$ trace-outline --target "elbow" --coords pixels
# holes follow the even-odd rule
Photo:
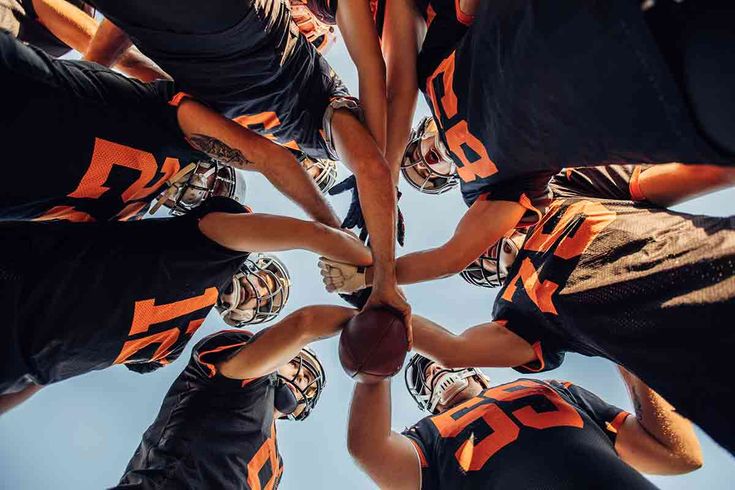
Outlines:
[[[704,463],[702,452],[700,447],[698,445],[696,449],[688,451],[684,451],[677,455],[676,474],[686,474],[698,470],[703,467]]]

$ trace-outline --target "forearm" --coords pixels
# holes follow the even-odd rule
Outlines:
[[[312,223],[312,230],[304,230],[304,248],[329,259],[341,262],[364,266],[372,264],[373,259],[371,250],[360,241],[350,234],[341,230],[314,223]]]
[[[457,335],[426,318],[415,315],[413,327],[414,335],[414,348],[423,355],[448,368],[481,367],[513,367],[527,363],[535,359],[535,354],[532,348],[528,343],[499,324],[492,322],[482,324],[471,327]]]
[[[132,46],[121,55],[115,67],[129,76],[136,78],[144,82],[148,82],[156,80],[171,80],[171,77],[166,73],[151,60],[141,53],[135,46]]]
[[[433,249],[425,250],[404,255],[396,259],[396,280],[399,285],[413,284],[448,277],[458,273],[465,267],[449,258],[441,246]],[[368,286],[372,285],[373,281],[374,271],[373,267],[369,267],[366,271],[365,281]]]
[[[33,5],[40,23],[46,27],[49,31],[66,44],[75,50],[84,54],[96,32],[98,25],[95,20],[82,10],[64,0],[33,0]]]
[[[671,206],[693,198],[731,186],[735,185],[735,168],[729,167],[721,167],[710,165],[687,165],[675,163],[660,165],[656,165],[642,171],[638,178],[638,185],[643,195],[648,201],[663,207]]]
[[[701,465],[701,449],[692,425],[688,420],[678,414],[674,408],[664,399],[634,375],[623,368],[618,367],[635,408],[635,416],[642,429],[657,443],[662,447],[663,451],[651,451],[654,457],[645,457],[645,452],[639,451],[634,462],[636,467],[642,471],[659,474],[677,474],[695,469]]]
[[[387,442],[391,435],[391,410],[390,377],[375,384],[356,383],[349,412],[348,433],[348,450],[364,470],[370,474],[371,463],[384,456],[381,449]]]
[[[380,152],[384,153],[386,147],[387,109],[387,105],[385,87],[385,70],[375,69],[370,72],[366,71],[360,72],[359,79],[359,85],[360,103],[363,110],[366,125],[372,136]]]
[[[31,384],[19,391],[14,393],[0,395],[0,415],[5,413],[14,408],[25,401],[42,388],[42,386],[34,384]]]
[[[214,159],[240,169],[261,172],[280,191],[295,202],[312,218],[330,227],[340,227],[340,221],[312,179],[291,153],[286,149],[226,118],[195,101],[188,99],[181,103],[178,113],[180,127],[191,144]]]
[[[256,164],[255,168],[263,174],[276,189],[296,204],[314,220],[334,228],[340,228],[341,222],[326,198],[320,191],[314,180],[299,163],[291,152],[280,146],[274,145],[272,149],[272,155],[265,164]]]
[[[334,113],[332,124],[337,150],[345,164],[355,173],[362,210],[370,236],[371,247],[375,264],[375,285],[386,281],[393,281],[395,277],[396,194],[392,184],[390,172],[387,164],[365,129],[350,112],[339,110]]]
[[[132,44],[127,34],[120,29],[106,18],[99,25],[88,47],[84,53],[84,59],[98,63],[105,66],[114,66],[122,55]]]
[[[223,375],[237,379],[243,379],[260,377],[272,372],[295,357],[303,347],[314,341],[336,335],[341,329],[345,322],[355,314],[354,310],[342,307],[321,305],[302,308],[294,312],[281,321],[266,330],[255,340],[246,345],[241,351],[230,359],[219,364],[218,368]]]
[[[389,89],[388,99],[387,136],[385,157],[390,167],[394,185],[398,185],[401,161],[403,157],[410,133],[413,115],[415,111],[417,96],[417,91],[414,85],[414,90],[403,93],[392,94]]]

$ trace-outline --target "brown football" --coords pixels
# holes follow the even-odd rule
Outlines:
[[[394,375],[401,369],[408,349],[408,345],[405,326],[401,317],[390,309],[376,308],[363,311],[347,322],[340,336],[339,349],[339,358],[344,369],[349,376],[359,382],[366,383],[373,383]]]

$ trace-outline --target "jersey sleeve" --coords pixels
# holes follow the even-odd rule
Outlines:
[[[544,372],[555,369],[563,363],[565,356],[565,350],[560,339],[543,326],[538,324],[531,318],[514,314],[510,312],[504,313],[502,309],[496,311],[494,321],[525,340],[533,349],[535,356],[534,360],[526,364],[512,367],[517,371],[524,374]]]
[[[484,178],[469,182],[461,181],[461,191],[466,204],[470,206],[477,201],[506,201],[515,202],[524,207],[526,211],[519,223],[518,228],[531,226],[539,221],[545,212],[552,199],[551,191],[548,184],[552,174],[542,172],[537,174],[514,178],[509,181],[491,181],[483,182]]]
[[[434,465],[432,464],[434,433],[429,429],[428,417],[423,419],[411,427],[403,431],[402,435],[409,439],[413,446],[416,452],[421,472],[421,490],[439,490],[440,488]]]
[[[247,344],[256,337],[251,333],[243,330],[224,330],[208,336],[203,339],[193,348],[190,362],[188,367],[197,382],[227,388],[240,389],[248,384],[253,379],[235,379],[224,376],[218,369],[217,365],[232,358]]]
[[[588,197],[617,200],[645,201],[646,197],[640,189],[639,180],[640,173],[652,165],[610,165],[602,167],[585,167],[564,169],[553,177],[550,183],[550,187],[555,197],[563,198],[574,197]]]
[[[599,428],[603,431],[614,445],[618,431],[630,413],[620,408],[606,402],[593,393],[581,387],[568,382],[555,382],[552,383],[558,388],[563,387],[571,396],[575,403],[591,417]]]

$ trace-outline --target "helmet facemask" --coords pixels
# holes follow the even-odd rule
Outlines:
[[[203,160],[188,165],[176,174],[168,181],[166,190],[161,193],[150,211],[151,215],[163,205],[169,208],[169,214],[175,216],[181,216],[196,208],[212,196],[220,196],[235,199],[242,203],[245,195],[245,183],[243,178],[237,174],[234,168],[209,160]]]
[[[325,159],[314,159],[301,152],[297,157],[298,161],[312,178],[322,194],[326,194],[336,183],[338,170],[336,161]]]
[[[499,287],[503,285],[512,266],[518,254],[525,235],[522,233],[514,231],[511,237],[504,237],[492,246],[481,256],[463,270],[460,274],[463,279],[473,285],[477,286],[490,288]]]
[[[216,307],[225,322],[231,326],[239,327],[267,322],[275,318],[282,310],[287,302],[291,284],[290,277],[283,263],[273,256],[264,254],[255,254],[247,259],[232,278],[229,287],[223,289],[218,296]]]
[[[326,376],[323,366],[315,353],[306,346],[291,362],[296,368],[294,374],[289,377],[283,375],[279,373],[277,375],[280,381],[289,387],[295,395],[296,401],[296,407],[291,413],[285,414],[282,418],[299,421],[306,419],[317,404],[326,383]],[[308,380],[307,386],[299,386],[298,379],[303,374]]]
[[[433,118],[427,117],[422,120],[417,128],[412,131],[401,164],[401,172],[410,185],[421,192],[429,194],[441,194],[457,186],[459,182],[456,172],[456,166],[446,147],[442,141]]]
[[[441,368],[435,371],[429,382],[428,370],[435,362],[416,353],[409,362],[404,375],[407,388],[412,397],[417,403],[420,409],[434,414],[438,414],[438,406],[442,404],[446,405],[458,394],[465,390],[469,385],[469,379],[474,378],[484,389],[490,386],[489,378],[476,368],[469,368],[455,369]]]

